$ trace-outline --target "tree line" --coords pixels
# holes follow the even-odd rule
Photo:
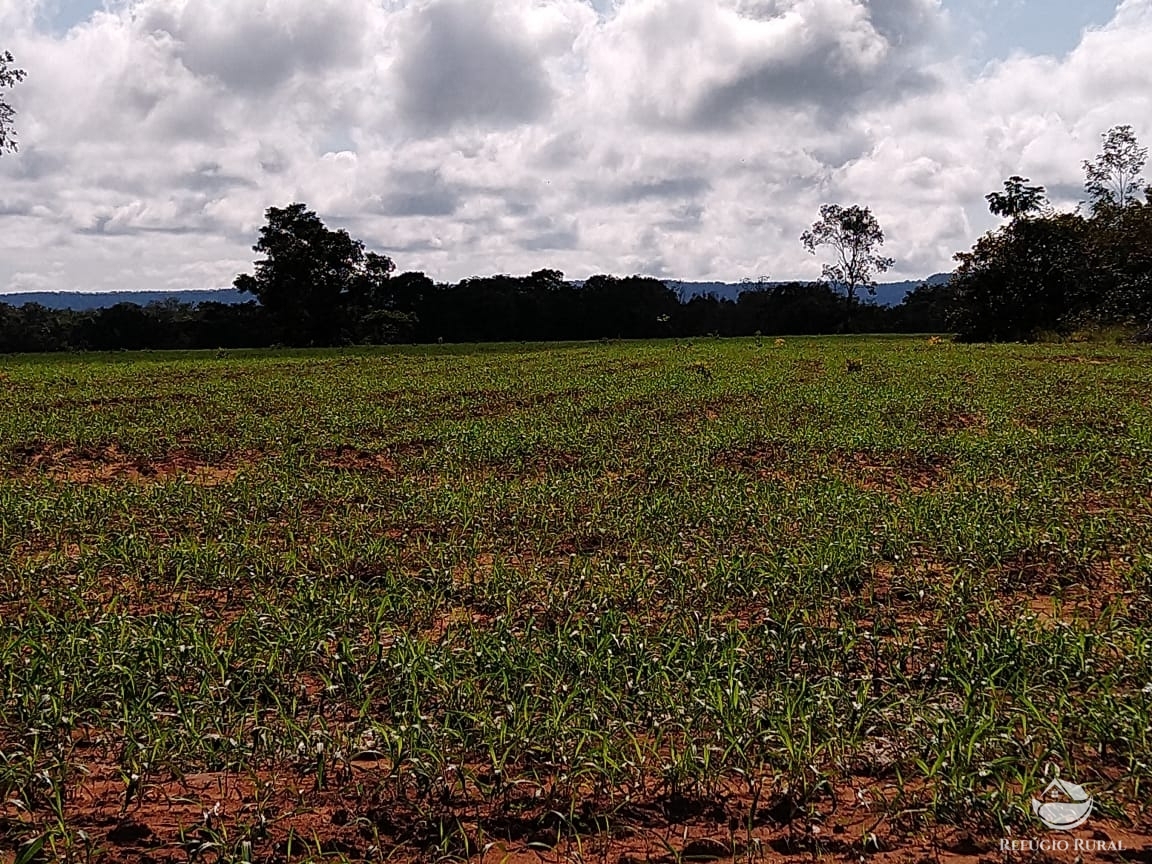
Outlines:
[[[329,228],[303,203],[268,209],[254,250],[261,255],[252,274],[238,275],[234,286],[254,299],[243,304],[165,302],[80,311],[0,304],[0,352],[342,345],[441,341],[452,342],[816,334],[863,332],[952,332],[966,340],[1024,340],[1091,327],[1120,326],[1138,330],[1152,340],[1152,190],[1140,176],[1148,156],[1130,126],[1116,126],[1103,135],[1103,152],[1084,164],[1086,201],[1072,213],[1053,209],[1043,187],[1017,175],[987,197],[991,212],[1007,221],[978,240],[972,250],[956,254],[958,267],[947,285],[922,285],[893,308],[861,302],[862,293],[875,294],[876,277],[895,263],[880,253],[885,237],[869,207],[825,204],[816,223],[799,238],[809,252],[830,251],[820,282],[750,283],[734,300],[711,295],[683,297],[666,282],[647,277],[598,275],[582,282],[567,281],[558,270],[541,269],[527,276],[499,275],[438,284],[419,271],[396,274],[394,262],[341,230]],[[12,108],[0,97],[0,153],[16,151]],[[0,51],[0,91],[24,79],[10,53]]]
[[[968,341],[1030,340],[1045,334],[1067,334],[1087,328],[1112,327],[1131,328],[1141,340],[1152,340],[1152,189],[1141,176],[1149,150],[1141,147],[1131,126],[1116,126],[1103,135],[1103,148],[1094,161],[1084,162],[1086,200],[1073,212],[1058,212],[1048,201],[1045,188],[1017,175],[1004,182],[1004,190],[986,196],[992,213],[1007,219],[1006,224],[980,238],[971,251],[957,254],[958,267],[948,285],[935,290],[951,330]]]
[[[633,338],[822,334],[860,332],[940,332],[945,324],[933,305],[924,303],[920,288],[895,308],[860,304],[850,313],[844,295],[825,283],[752,285],[735,300],[712,295],[683,298],[662,281],[641,277],[596,276],[581,285],[566,282],[558,271],[542,270],[524,277],[498,276],[463,280],[454,284],[436,284],[421,273],[404,273],[389,280],[400,295],[394,306],[375,308],[365,314],[351,314],[340,305],[314,331],[278,316],[254,300],[243,304],[159,302],[143,306],[130,303],[83,311],[51,309],[35,303],[18,306],[0,305],[0,353],[23,352],[256,348],[286,346],[498,341],[549,341]]]

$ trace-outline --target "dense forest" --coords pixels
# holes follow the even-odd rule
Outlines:
[[[735,300],[700,295],[684,301],[665,283],[650,278],[597,276],[580,285],[564,281],[560,272],[543,270],[524,277],[499,276],[471,279],[455,284],[436,284],[421,273],[403,273],[388,280],[397,297],[387,305],[357,309],[334,306],[321,322],[301,314],[296,323],[253,300],[245,304],[161,302],[142,306],[130,302],[95,310],[52,310],[38,304],[0,305],[0,352],[266,347],[278,345],[319,345],[592,339],[719,335],[723,336],[809,334],[848,332],[941,332],[946,325],[929,287],[914,292],[898,307],[861,304],[850,315],[842,295],[823,282],[751,287]]]

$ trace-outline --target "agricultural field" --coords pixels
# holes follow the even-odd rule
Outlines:
[[[1002,841],[1098,840],[1082,861],[1152,861],[1152,357],[1146,349],[1108,345],[966,346],[919,337],[435,347],[284,353],[135,354],[0,358],[0,861],[432,861],[551,862],[1075,860],[1078,851],[1001,852]],[[1049,832],[1031,805],[1056,772],[1093,794],[1092,819],[1074,832]]]

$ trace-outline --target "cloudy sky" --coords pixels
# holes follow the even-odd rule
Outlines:
[[[1152,141],[1152,0],[447,0],[0,0],[0,49],[12,50],[29,79],[7,94],[18,111],[19,154],[0,156],[0,291],[223,288],[252,262],[251,247],[266,208],[300,200],[407,268],[441,279],[557,267],[575,279],[599,272],[699,279],[812,277],[820,270],[797,239],[823,202],[870,204],[886,231],[898,278],[919,278],[951,267],[951,256],[993,225],[982,197],[1013,172],[1029,176],[1070,207],[1081,198],[1081,161],[1096,154],[1103,130],[1129,122],[1146,143]]]

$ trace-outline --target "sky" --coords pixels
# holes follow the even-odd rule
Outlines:
[[[1152,0],[287,0],[0,0],[0,50],[11,50],[29,77],[5,95],[17,110],[18,154],[0,156],[0,293],[53,290],[182,290],[225,287],[250,267],[265,208],[300,201],[396,262],[398,270],[422,270],[439,281],[556,267],[575,279],[602,272],[690,280],[792,279],[818,276],[820,263],[798,241],[824,202],[869,205],[885,230],[894,279],[917,279],[952,268],[952,257],[996,224],[983,197],[1015,173],[1046,185],[1055,204],[1072,209],[1083,196],[1082,162],[1098,153],[1102,132],[1129,123],[1145,144],[1152,140]]]

